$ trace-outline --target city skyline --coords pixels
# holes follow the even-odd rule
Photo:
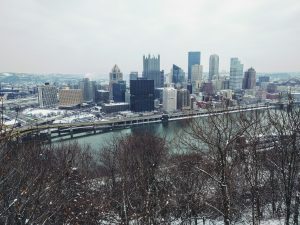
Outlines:
[[[208,71],[209,55],[218,54],[220,58],[220,71],[229,71],[231,57],[237,57],[242,60],[246,68],[255,67],[258,72],[295,72],[300,71],[300,66],[297,62],[300,45],[297,40],[300,33],[300,28],[297,22],[300,18],[300,1],[290,0],[283,2],[278,0],[250,1],[243,1],[233,0],[224,2],[220,0],[210,1],[206,0],[202,1],[191,0],[187,2],[170,0],[145,2],[130,0],[125,2],[119,1],[99,1],[91,0],[87,3],[79,0],[62,2],[56,1],[36,1],[2,0],[0,10],[0,72],[60,73],[87,73],[108,74],[113,64],[118,64],[125,75],[133,71],[142,72],[142,58],[143,54],[161,55],[161,68],[168,72],[173,64],[180,65],[187,73],[187,55],[189,51],[201,51],[201,63],[206,73]]]

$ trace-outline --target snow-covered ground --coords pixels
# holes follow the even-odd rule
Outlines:
[[[20,122],[18,120],[14,119],[10,120],[4,121],[4,125],[9,126],[15,126]]]
[[[71,111],[62,110],[56,109],[41,109],[27,108],[29,109],[25,109],[22,113],[27,116],[43,118],[52,117],[63,115],[69,114],[73,112]]]
[[[53,122],[53,124],[69,123],[84,122],[89,122],[97,120],[97,119],[93,114],[87,113],[80,113],[82,114],[78,114],[62,118],[63,119],[58,119]]]

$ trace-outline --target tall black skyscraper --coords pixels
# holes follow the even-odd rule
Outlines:
[[[244,75],[243,84],[243,89],[254,89],[256,85],[256,73],[255,69],[251,67],[251,68],[246,71]]]
[[[143,78],[147,78],[149,80],[154,80],[154,87],[156,88],[161,87],[164,85],[161,83],[161,79],[160,62],[160,56],[159,54],[158,57],[147,55],[149,57],[143,56],[143,75],[142,73]]]
[[[179,67],[177,65],[173,64],[172,71],[172,83],[177,84],[182,84],[185,80],[185,74],[183,70]]]
[[[154,109],[154,81],[152,80],[148,80],[144,78],[139,79],[139,78],[136,80],[130,80],[130,105],[131,111],[136,112],[153,111]]]
[[[114,102],[125,102],[126,83],[125,81],[118,81],[117,83],[113,83],[112,86],[112,93]]]
[[[201,52],[188,52],[188,80],[191,81],[191,79],[192,65],[198,64],[199,66],[200,64],[201,56]]]

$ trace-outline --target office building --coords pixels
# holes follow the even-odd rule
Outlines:
[[[160,73],[160,87],[164,87],[165,83],[165,79],[164,70],[161,70]]]
[[[102,104],[102,111],[105,113],[113,113],[123,111],[127,111],[131,108],[130,107],[129,103],[121,102],[119,103],[113,103],[105,104],[107,103]]]
[[[130,107],[131,111],[136,112],[153,111],[154,109],[154,80],[149,80],[141,78],[136,79],[138,80],[131,80],[130,83]]]
[[[159,103],[162,103],[163,101],[163,92],[164,88],[156,88],[154,92],[155,96],[155,99],[159,101]]]
[[[49,107],[53,107],[57,106],[58,102],[58,95],[57,97],[58,92],[56,87],[51,85],[48,84],[50,83],[45,83],[45,85],[39,86],[38,89],[38,98],[39,106],[44,108]]]
[[[126,83],[126,82],[121,80],[120,82],[120,79],[117,83],[113,83],[112,86],[112,93],[114,102],[125,102]]]
[[[162,87],[163,86],[162,82],[162,78],[160,68],[160,55],[157,57],[148,55],[148,57],[144,56],[143,57],[143,75],[142,73],[143,78],[145,78],[149,80],[153,80],[154,82],[154,88]]]
[[[255,69],[253,69],[252,67],[246,71],[244,76],[243,85],[243,89],[254,89],[256,86],[256,73]]]
[[[213,80],[214,76],[218,76],[219,74],[219,56],[215,54],[214,54],[210,56],[209,63],[209,75],[208,80]]]
[[[180,110],[189,108],[190,104],[190,94],[188,90],[186,89],[180,89],[178,90],[177,91],[177,109]]]
[[[259,82],[259,83],[268,82],[270,82],[270,77],[268,76],[261,76],[258,78]]]
[[[72,108],[79,107],[83,102],[83,93],[81,89],[62,89],[64,90],[59,90],[59,107],[62,108]]]
[[[109,96],[110,92],[105,90],[97,90],[95,94],[96,95],[95,98],[95,102],[98,104],[109,103]]]
[[[191,83],[193,87],[193,93],[198,93],[200,89],[202,81],[203,71],[203,66],[198,64],[196,64],[192,66],[191,77]]]
[[[129,80],[137,80],[138,76],[138,72],[130,72],[129,76]]]
[[[118,66],[115,64],[112,69],[109,75],[109,83],[110,99],[114,98],[113,97],[112,88],[113,83],[117,83],[119,81],[123,80],[123,74],[120,70]]]
[[[191,83],[188,83],[187,85],[187,89],[191,95],[192,92],[193,94],[193,88]]]
[[[196,64],[200,65],[201,63],[200,64],[201,57],[201,53],[199,52],[188,52],[188,79],[190,82],[191,78],[192,70],[192,66]]]
[[[238,90],[242,89],[243,79],[243,65],[238,58],[231,58],[230,71],[230,76],[229,85],[231,90]]]
[[[87,102],[93,101],[94,97],[94,93],[93,93],[95,90],[95,86],[94,88],[95,82],[91,83],[90,79],[88,78],[84,78],[81,82],[80,80],[79,86],[82,91],[83,95],[83,99],[86,103]]]
[[[173,64],[171,71],[172,80],[172,83],[176,84],[174,85],[176,86],[180,86],[180,88],[185,81],[185,74],[183,70],[179,67],[178,66]]]
[[[109,80],[110,84],[115,83],[121,80],[123,80],[123,74],[120,70],[118,66],[115,64],[112,69],[109,75]]]
[[[211,95],[209,96],[213,95],[214,91],[213,86],[211,82],[204,82],[203,84],[202,82],[201,88],[202,89],[200,89],[202,93],[206,95]]]
[[[176,111],[177,107],[177,90],[175,88],[169,87],[165,87],[163,90],[163,110],[169,112],[171,112]]]

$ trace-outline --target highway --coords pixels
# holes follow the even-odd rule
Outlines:
[[[73,123],[51,124],[36,125],[26,126],[18,128],[13,128],[12,132],[13,136],[22,136],[41,132],[50,134],[53,133],[69,132],[70,133],[77,130],[77,132],[85,132],[111,128],[111,129],[116,128],[129,127],[135,125],[145,124],[152,123],[160,123],[166,121],[184,120],[194,118],[202,117],[206,117],[210,115],[217,115],[225,113],[233,113],[249,111],[275,108],[275,106],[255,105],[256,106],[251,106],[235,108],[233,107],[225,110],[223,109],[216,109],[212,111],[205,110],[201,111],[194,111],[196,110],[166,114],[157,114],[145,116],[116,118],[108,120],[99,120],[91,122]]]

